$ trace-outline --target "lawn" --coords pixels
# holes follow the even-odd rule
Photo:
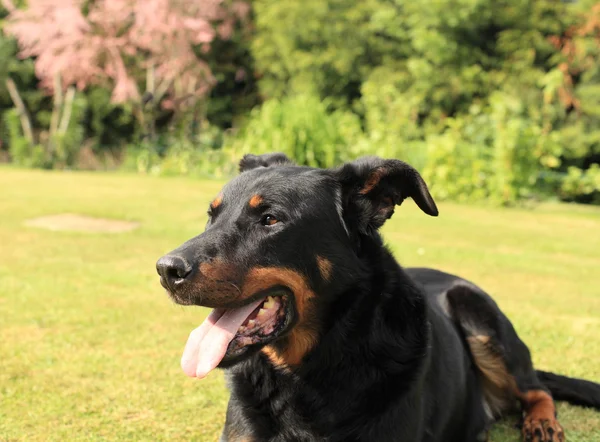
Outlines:
[[[189,331],[200,323],[207,311],[173,305],[161,288],[154,267],[157,257],[203,229],[207,205],[221,187],[222,182],[100,173],[60,173],[0,168],[0,441],[153,440],[217,441],[228,397],[220,370],[212,373],[205,381],[189,380],[179,369],[179,358]],[[385,237],[403,265],[427,265],[457,273],[474,281],[493,294],[532,351],[537,367],[600,382],[600,208],[552,204],[529,209],[505,209],[441,203],[439,218],[426,217],[408,200],[384,228]],[[124,234],[55,232],[24,226],[25,219],[66,212],[140,222],[139,229]],[[559,411],[569,441],[600,441],[600,413],[560,404]],[[504,442],[520,440],[512,418],[495,426],[492,442]]]

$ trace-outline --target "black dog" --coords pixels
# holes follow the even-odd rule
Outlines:
[[[600,409],[600,385],[534,370],[528,349],[497,305],[482,289],[463,279],[431,269],[403,269],[384,246],[378,230],[405,198],[412,198],[424,213],[436,217],[438,210],[419,172],[401,161],[366,157],[331,171],[296,166],[281,154],[244,157],[240,164],[241,175],[230,182],[211,204],[206,231],[160,259],[156,265],[163,285],[177,303],[216,308],[203,325],[191,334],[181,363],[187,375],[201,377],[217,366],[227,368],[231,393],[222,441],[337,441],[466,442],[485,441],[492,421],[520,404],[524,413],[522,432],[526,441],[564,441],[563,430],[557,421],[553,398]]]

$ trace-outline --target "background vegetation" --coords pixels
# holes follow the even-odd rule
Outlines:
[[[230,175],[235,169],[234,159],[242,152],[285,151],[302,164],[330,166],[365,153],[405,159],[423,171],[438,199],[487,200],[504,204],[549,197],[588,203],[600,204],[600,2],[588,0],[427,0],[416,2],[401,0],[238,0],[198,1],[196,10],[184,10],[171,0],[106,0],[102,2],[71,0],[26,2],[3,0],[0,9],[0,130],[0,150],[3,159],[23,166],[49,168],[121,168],[155,174]]]

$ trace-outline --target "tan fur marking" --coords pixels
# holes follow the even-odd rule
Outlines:
[[[314,331],[300,325],[297,325],[288,337],[288,346],[282,356],[285,361],[291,366],[295,366],[299,365],[306,354],[313,348],[317,341],[317,337]]]
[[[268,357],[271,362],[275,367],[282,368],[288,370],[289,368],[286,361],[279,355],[275,349],[269,346],[266,346],[260,351]]]
[[[517,390],[517,396],[523,404],[524,408],[528,411],[530,410],[538,414],[548,414],[551,410],[551,415],[554,416],[554,404],[553,399],[550,394],[543,390],[530,390],[524,393]]]
[[[288,342],[285,350],[280,352],[271,346],[267,346],[261,350],[268,357],[275,367],[282,368],[289,371],[290,367],[299,365],[304,357],[312,348],[316,342],[316,337],[313,331],[298,324],[287,337]]]
[[[223,194],[221,193],[211,202],[210,206],[212,209],[216,209],[217,208],[222,204],[223,198]]]
[[[257,194],[254,194],[249,201],[249,206],[252,208],[257,208],[263,201],[263,197]]]
[[[478,335],[474,336],[474,338],[483,344],[488,344],[489,340],[490,342],[490,338],[489,336],[481,335]]]
[[[317,263],[321,276],[325,281],[329,281],[331,279],[332,271],[332,264],[330,260],[321,256],[317,255],[316,258]]]
[[[510,402],[510,398],[516,387],[515,381],[513,377],[508,371],[502,357],[493,350],[489,344],[490,337],[483,335],[469,336],[467,339],[474,361],[482,375],[484,397],[490,408],[494,414],[498,414],[507,408]]]
[[[205,278],[215,279],[219,279],[222,271],[222,267],[219,262],[202,262],[199,266],[200,271]]]
[[[552,396],[544,390],[530,390],[524,393],[515,388],[516,395],[520,400],[525,411],[525,415],[522,429],[523,437],[527,440],[532,437],[534,442],[549,440],[551,432],[554,436],[553,440],[559,442],[564,441],[564,431],[556,418],[556,408]]]
[[[282,353],[272,349],[278,357],[275,361],[279,365],[295,366],[299,364],[304,356],[311,350],[316,343],[316,331],[306,326],[306,322],[310,315],[310,308],[311,300],[315,295],[309,286],[304,276],[294,270],[283,268],[272,267],[270,268],[255,268],[247,273],[242,290],[243,297],[247,297],[277,285],[288,287],[294,294],[298,316],[298,323],[287,337],[287,344],[285,349]]]
[[[254,439],[248,436],[241,435],[235,430],[231,424],[230,423],[230,427],[227,432],[227,441],[230,442],[254,442]]]

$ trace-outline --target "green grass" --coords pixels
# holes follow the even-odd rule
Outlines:
[[[227,396],[221,371],[214,372],[204,381],[189,380],[179,369],[179,358],[189,331],[200,323],[206,313],[204,309],[174,306],[163,292],[154,269],[156,258],[203,229],[206,206],[223,183],[183,179],[103,174],[40,172],[0,168],[0,440],[46,441],[113,440],[216,440],[224,419]],[[600,381],[600,212],[599,208],[561,205],[542,205],[535,210],[495,208],[440,204],[440,218],[426,217],[408,200],[384,228],[384,235],[403,265],[427,265],[455,272],[480,284],[494,295],[532,351],[539,368]],[[142,226],[132,233],[104,234],[52,232],[22,226],[26,218],[67,212],[138,221]],[[560,404],[559,411],[570,441],[600,441],[600,413]],[[513,418],[496,425],[491,439],[496,442],[519,441]]]

